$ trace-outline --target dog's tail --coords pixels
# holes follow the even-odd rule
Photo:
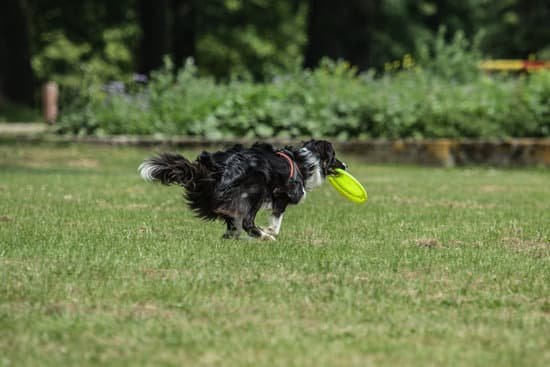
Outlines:
[[[167,185],[176,184],[186,187],[195,180],[196,176],[202,173],[200,168],[197,163],[193,163],[186,158],[178,154],[172,153],[162,153],[157,156],[151,157],[147,159],[139,166],[138,170],[143,179],[149,181],[159,181],[163,184]]]

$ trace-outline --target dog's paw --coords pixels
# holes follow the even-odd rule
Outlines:
[[[258,237],[262,240],[267,241],[275,241],[276,238],[275,237],[273,234],[269,233],[265,230],[264,229],[260,229],[261,233],[260,237]]]
[[[265,233],[264,232],[260,238],[261,240],[268,241],[275,241],[276,239],[273,235]]]
[[[262,232],[270,235],[274,237],[276,237],[278,233],[271,227],[263,228],[265,227],[260,227],[260,228]]]
[[[238,232],[234,231],[226,231],[222,236],[223,239],[239,239],[240,235]]]

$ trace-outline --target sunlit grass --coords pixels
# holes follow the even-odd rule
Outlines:
[[[180,188],[147,184],[139,179],[136,168],[151,151],[84,146],[40,146],[5,144],[0,145],[0,365],[26,366],[93,365],[185,365],[348,366],[383,365],[544,366],[550,361],[549,328],[550,173],[542,170],[447,169],[389,166],[368,166],[348,157],[351,172],[366,185],[370,199],[364,207],[346,202],[328,185],[310,194],[304,204],[288,209],[279,239],[275,243],[221,240],[224,227],[219,223],[204,223],[194,218],[184,206]]]

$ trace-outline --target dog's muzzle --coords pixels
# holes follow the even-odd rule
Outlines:
[[[347,170],[347,165],[343,162],[337,159],[335,159],[333,163],[330,166],[328,170],[330,175],[331,174],[334,173],[335,169],[338,169]]]

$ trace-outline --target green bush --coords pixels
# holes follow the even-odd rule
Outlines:
[[[0,98],[0,122],[36,122],[43,121],[43,117],[41,116],[38,109],[19,104]]]
[[[550,72],[540,72],[527,75],[489,75],[479,72],[476,66],[480,56],[474,51],[459,33],[449,45],[437,41],[419,56],[420,66],[408,55],[402,60],[389,63],[381,76],[372,71],[360,74],[346,62],[334,62],[326,60],[315,70],[297,71],[262,84],[239,80],[217,83],[211,78],[199,76],[195,66],[190,61],[177,73],[168,60],[162,70],[156,71],[146,85],[133,82],[103,85],[89,81],[82,86],[80,97],[63,112],[59,131],[82,134],[154,134],[202,136],[211,138],[234,137],[264,138],[269,137],[302,137],[372,138],[503,137],[533,137],[550,136]]]

